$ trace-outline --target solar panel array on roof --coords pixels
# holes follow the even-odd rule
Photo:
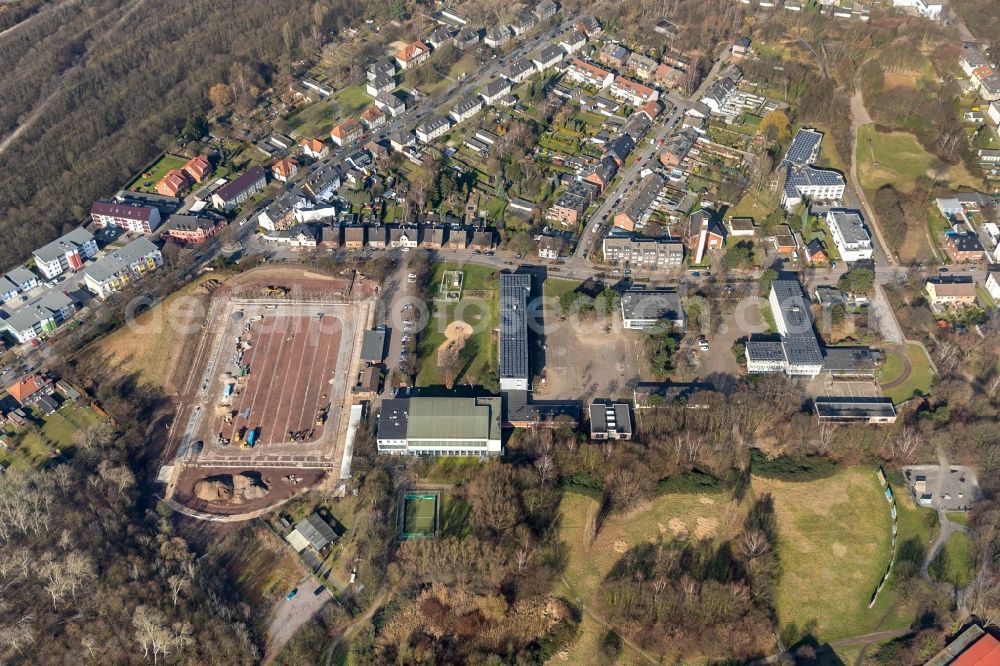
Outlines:
[[[816,158],[822,138],[822,134],[814,130],[802,128],[797,132],[785,155],[784,162],[790,166],[795,165],[807,165],[812,163]]]
[[[788,365],[814,365],[821,364],[823,360],[822,353],[812,327],[808,305],[803,296],[799,283],[794,280],[776,280],[772,286],[773,295],[777,302],[780,310],[776,315],[782,339],[782,345]]]
[[[500,275],[500,311],[499,372],[502,384],[504,379],[520,380],[527,381],[529,377],[529,367],[527,303],[531,287],[530,275],[505,273]]]

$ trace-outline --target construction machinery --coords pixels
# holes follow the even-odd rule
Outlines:
[[[270,285],[261,289],[263,296],[270,297],[282,298],[286,296],[288,292],[287,288],[271,285]]]

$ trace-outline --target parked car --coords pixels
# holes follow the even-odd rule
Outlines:
[[[288,601],[292,600],[297,594],[298,590],[297,588],[294,588],[286,595],[285,600]]]

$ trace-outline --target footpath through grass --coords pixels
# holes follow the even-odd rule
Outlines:
[[[900,404],[917,395],[928,395],[931,390],[935,376],[928,355],[919,343],[909,342],[906,347],[905,353],[910,365],[910,373],[903,379],[905,373],[905,364],[899,353],[903,351],[898,347],[886,349],[886,359],[884,365],[876,372],[876,378],[883,388],[884,395],[892,400],[894,404]],[[890,385],[902,379],[898,385]]]

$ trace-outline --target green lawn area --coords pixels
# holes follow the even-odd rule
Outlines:
[[[498,272],[488,267],[467,264],[461,267],[463,274],[463,294],[473,293],[453,303],[430,302],[429,323],[419,338],[419,352],[420,364],[417,377],[417,386],[445,385],[445,378],[442,368],[437,365],[438,349],[445,340],[444,332],[448,324],[461,318],[473,327],[474,333],[466,342],[461,356],[463,360],[462,368],[455,380],[458,383],[479,385],[489,389],[498,389],[496,344],[493,333],[499,322],[498,303],[499,299]],[[431,285],[439,285],[444,270],[458,268],[445,262],[436,265]]]
[[[452,537],[461,538],[468,536],[471,530],[469,523],[472,507],[463,499],[451,496],[449,492],[442,496],[443,504],[440,512],[439,537],[444,538]],[[479,465],[479,460],[475,458],[457,458],[459,459],[470,460]]]
[[[950,521],[966,527],[970,526],[969,514],[966,512],[950,512],[946,515]]]
[[[188,162],[188,158],[181,156],[169,154],[164,154],[156,163],[145,172],[138,175],[127,187],[129,190],[155,193],[155,185],[167,172],[173,169],[180,169]]]
[[[727,210],[726,215],[727,219],[735,217],[748,217],[752,218],[759,224],[776,206],[767,200],[766,193],[759,194],[751,190],[746,192],[737,205]]]
[[[893,400],[896,405],[908,400],[917,394],[926,395],[930,393],[934,378],[934,373],[927,354],[918,343],[908,343],[906,351],[911,367],[911,372],[905,381],[898,385],[890,388],[883,388],[885,395]],[[902,377],[905,367],[900,355],[901,350],[897,348],[885,348],[886,359],[884,365],[876,371],[876,379],[884,386],[893,382]]]
[[[982,285],[977,285],[977,295],[978,295],[980,304],[984,306],[988,310],[996,310],[998,306],[996,301],[986,290]]]
[[[547,277],[544,282],[543,287],[544,297],[557,301],[565,294],[576,290],[582,283],[581,281],[562,278]]]
[[[580,110],[574,113],[570,118],[573,120],[581,121],[589,125],[599,128],[603,125],[605,118],[604,116],[598,113]]]
[[[914,135],[906,132],[878,132],[872,124],[859,127],[857,154],[859,176],[863,188],[872,193],[883,185],[890,184],[903,192],[912,190],[917,176],[929,175],[935,158],[921,146]],[[950,168],[946,167],[942,178],[953,187],[964,185],[976,187],[978,182],[960,164]]]
[[[327,101],[322,100],[312,104],[289,118],[287,122],[290,129],[290,133],[299,138],[312,138],[321,137],[325,138],[334,125],[333,106]]]
[[[965,533],[957,532],[950,536],[945,546],[930,564],[929,571],[931,577],[938,581],[947,582],[959,588],[965,587],[970,582],[973,572],[973,563],[970,538]]]
[[[778,554],[781,565],[781,575],[775,595],[778,618],[783,629],[795,625],[801,630],[815,622],[813,633],[821,642],[909,624],[902,609],[894,609],[894,594],[884,589],[874,609],[867,606],[889,562],[891,547],[891,513],[874,470],[854,466],[828,478],[810,482],[792,482],[754,478],[753,487],[756,495],[769,491],[774,497],[779,536]]]
[[[366,83],[360,83],[355,85],[344,88],[340,90],[333,95],[333,99],[341,106],[341,118],[356,117],[367,107],[373,103],[373,98],[366,93]]]
[[[49,460],[52,449],[68,452],[74,447],[74,436],[78,431],[94,426],[101,421],[100,417],[88,407],[84,405],[70,404],[44,418],[33,407],[30,413],[36,421],[21,427],[5,426],[4,431],[7,437],[8,450],[0,450],[0,458],[5,464],[20,465],[40,465]]]

